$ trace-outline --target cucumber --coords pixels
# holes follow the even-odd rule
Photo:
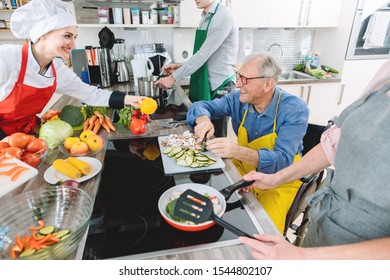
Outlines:
[[[47,235],[53,233],[55,229],[55,227],[51,225],[52,226],[47,226],[39,230],[39,234],[43,235]]]
[[[166,154],[170,153],[173,149],[172,147],[166,147],[163,151],[164,154]]]
[[[19,257],[25,257],[33,255],[36,251],[35,249],[27,249],[25,250],[19,254]]]
[[[57,232],[56,236],[57,238],[61,238],[66,235],[69,234],[69,230],[59,230],[61,231]]]
[[[338,70],[332,68],[325,65],[321,65],[321,67],[324,71],[336,74],[340,73],[339,72]]]
[[[61,238],[61,242],[62,241],[69,237],[71,234],[67,234],[65,236],[64,234]]]
[[[200,166],[201,165],[197,162],[193,162],[190,166],[192,168],[196,168]]]
[[[182,166],[187,166],[187,164],[186,160],[180,159],[181,160],[177,160],[177,165]]]
[[[181,151],[174,155],[173,158],[177,159],[184,155],[184,151],[182,149]]]

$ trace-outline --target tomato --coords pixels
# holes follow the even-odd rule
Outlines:
[[[15,132],[17,133],[14,133],[8,137],[8,142],[11,147],[17,147],[21,149],[25,149],[30,140],[29,136],[24,133],[20,132]]]
[[[40,156],[37,154],[36,154],[26,151],[26,153],[25,151],[20,159],[24,162],[33,167],[37,167],[40,162]]]
[[[146,130],[145,122],[141,119],[135,118],[137,117],[132,117],[131,119],[130,128],[131,132],[136,135],[143,134]]]
[[[146,123],[148,123],[150,120],[149,116],[146,114],[142,113],[140,117],[140,119],[141,119]]]
[[[20,159],[23,153],[23,150],[17,147],[11,147],[13,146],[6,148],[4,149],[6,154],[10,155],[10,156]]]
[[[27,135],[29,138],[29,143],[33,140],[37,138],[33,135]]]
[[[46,150],[47,146],[46,141],[40,138],[36,138],[27,144],[26,150],[29,152],[35,153],[41,151],[41,153],[44,153]]]
[[[10,147],[9,143],[7,142],[0,142],[0,149],[4,149]]]
[[[133,110],[131,115],[133,116],[131,117],[137,117],[139,114],[139,110],[135,109]]]

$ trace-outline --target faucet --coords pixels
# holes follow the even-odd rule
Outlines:
[[[279,47],[279,48],[281,52],[282,57],[284,55],[282,47],[280,44],[274,43],[275,44],[271,44],[267,51],[269,52],[271,48],[275,46],[278,47]]]

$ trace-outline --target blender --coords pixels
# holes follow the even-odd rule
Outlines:
[[[115,69],[116,69],[115,73],[119,82],[128,82],[129,80],[129,72],[127,67],[125,57],[126,59],[126,50],[125,41],[124,39],[116,38],[114,41],[113,51],[114,55]]]

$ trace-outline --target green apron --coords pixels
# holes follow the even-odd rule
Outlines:
[[[212,92],[211,91],[210,87],[208,70],[206,61],[199,69],[190,76],[190,82],[189,97],[192,103],[193,102],[201,100],[205,100],[208,101],[215,97],[218,90],[224,86],[231,80],[236,76],[234,75],[225,80],[222,85]],[[206,30],[202,30],[198,29],[196,30],[194,46],[193,54],[195,54],[201,47],[207,38],[207,34],[212,18],[215,14],[220,4],[219,2],[214,14],[212,14],[208,23]]]

